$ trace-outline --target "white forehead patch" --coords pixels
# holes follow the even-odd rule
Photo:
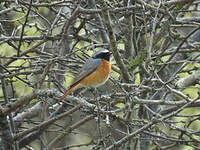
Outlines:
[[[94,57],[100,54],[104,53],[108,53],[110,52],[106,49],[101,49],[103,50],[100,50],[94,53],[93,54],[92,56]]]

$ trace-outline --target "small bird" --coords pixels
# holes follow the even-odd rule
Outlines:
[[[110,56],[112,53],[105,49],[103,49],[94,53],[86,62],[83,66],[80,72],[68,89],[61,97],[61,98],[59,99],[64,100],[64,98],[72,92],[80,88],[85,87],[97,87],[104,84],[108,79],[110,74],[111,70]]]

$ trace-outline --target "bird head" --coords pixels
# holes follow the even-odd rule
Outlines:
[[[92,55],[92,58],[97,59],[97,58],[104,59],[108,61],[110,60],[110,56],[112,53],[106,49],[101,49],[103,50],[100,50],[96,52]]]

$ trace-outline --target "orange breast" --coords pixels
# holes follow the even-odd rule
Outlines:
[[[101,85],[105,83],[109,77],[109,76],[111,69],[111,65],[109,61],[103,60],[102,59],[102,63],[99,66],[96,71],[95,71],[91,74],[81,81],[80,81],[79,85],[80,84],[83,86],[91,86],[96,87]]]

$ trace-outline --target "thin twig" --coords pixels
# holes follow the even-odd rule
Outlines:
[[[17,54],[17,57],[19,57],[20,53],[20,49],[22,44],[22,40],[24,33],[25,27],[28,21],[28,17],[31,10],[32,4],[32,0],[30,2],[30,3],[25,19],[23,26],[22,24],[22,29],[19,42]]]

